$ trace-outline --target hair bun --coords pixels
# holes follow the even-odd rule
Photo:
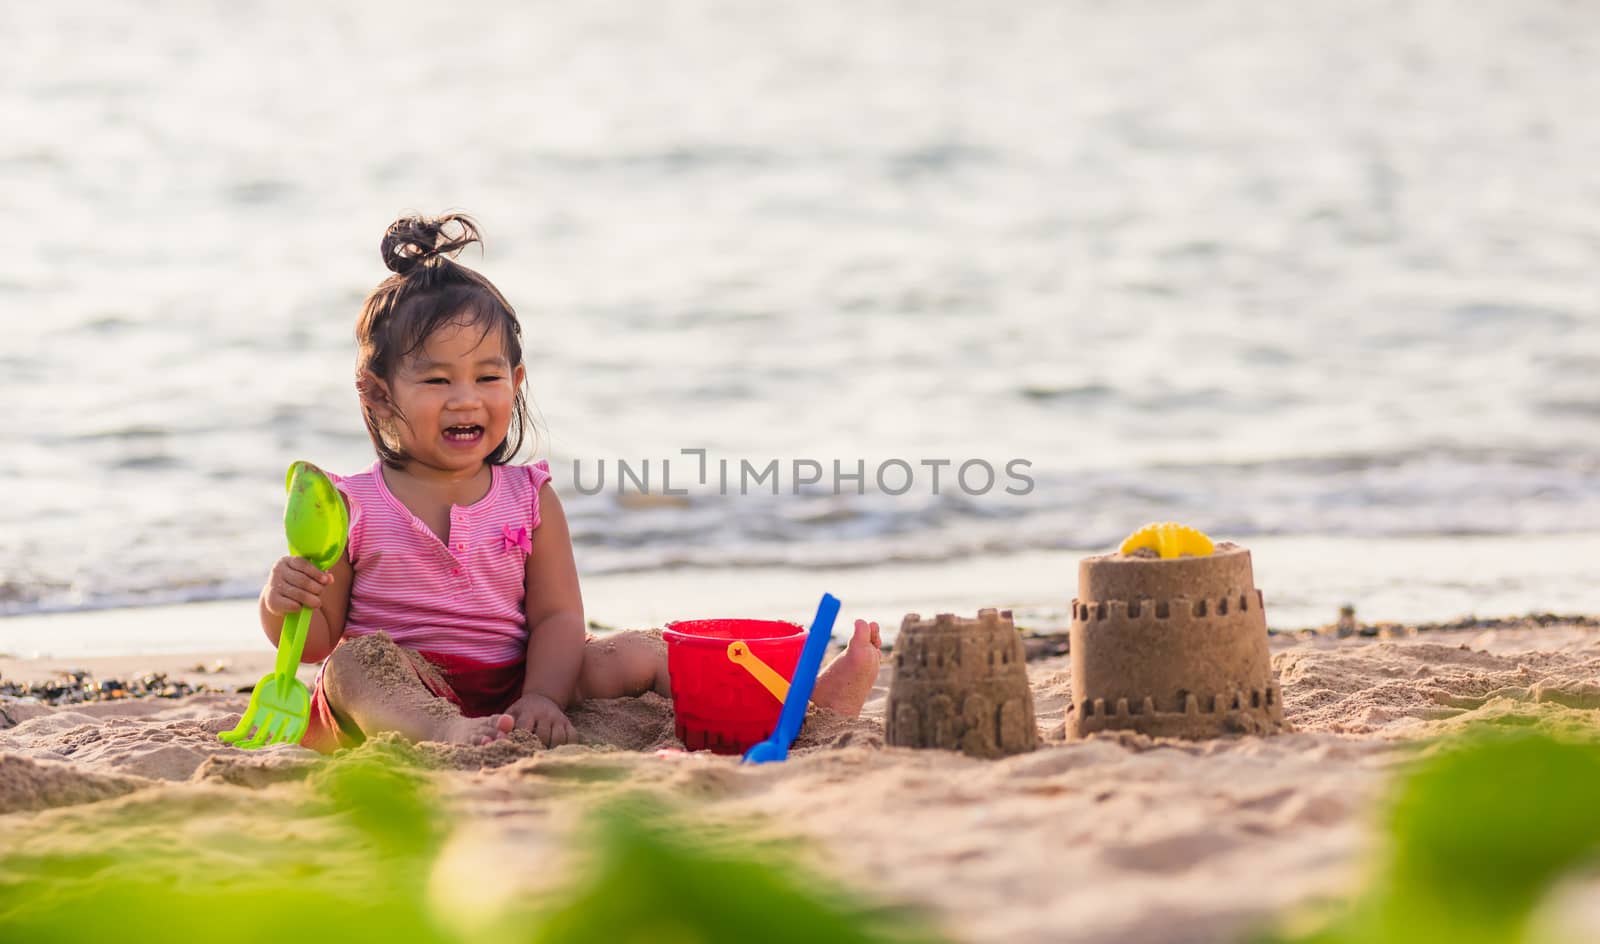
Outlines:
[[[437,264],[438,259],[456,256],[465,247],[476,242],[481,244],[481,237],[475,221],[465,214],[449,214],[436,218],[428,218],[417,215],[404,216],[388,226],[379,248],[387,269],[405,276],[419,266],[429,267]]]

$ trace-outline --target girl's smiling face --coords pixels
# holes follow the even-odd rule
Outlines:
[[[525,376],[524,366],[509,363],[501,331],[460,319],[449,322],[429,336],[421,347],[400,363],[393,378],[386,382],[374,378],[371,396],[363,395],[400,452],[413,463],[445,473],[474,473],[506,438],[513,415],[515,396]]]

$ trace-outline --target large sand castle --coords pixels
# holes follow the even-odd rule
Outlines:
[[[1249,550],[1223,542],[1208,556],[1165,558],[1120,553],[1086,558],[1079,563],[1079,595],[1073,602],[1070,643],[1074,699],[1066,711],[1067,734],[1079,738],[1098,731],[1128,729],[1155,736],[1202,738],[1234,733],[1267,734],[1285,729],[1281,693],[1270,666],[1263,596],[1254,586]]]

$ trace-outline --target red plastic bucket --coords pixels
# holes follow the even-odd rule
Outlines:
[[[669,622],[662,633],[667,645],[670,684],[674,705],[676,734],[688,750],[709,750],[722,754],[739,754],[770,736],[775,729],[783,704],[742,666],[728,658],[728,645],[735,640],[745,640],[751,653],[787,679],[791,680],[806,639],[806,629],[796,624],[778,620],[714,619]]]

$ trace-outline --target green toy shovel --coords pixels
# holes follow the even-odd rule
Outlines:
[[[298,743],[309,722],[310,697],[308,689],[296,677],[311,616],[310,608],[302,608],[284,618],[274,671],[257,682],[246,710],[236,728],[218,735],[222,741],[250,750],[280,742]],[[288,498],[283,519],[290,552],[310,561],[325,572],[344,554],[348,529],[348,513],[341,495],[324,472],[308,462],[296,461],[290,466],[287,477]]]

